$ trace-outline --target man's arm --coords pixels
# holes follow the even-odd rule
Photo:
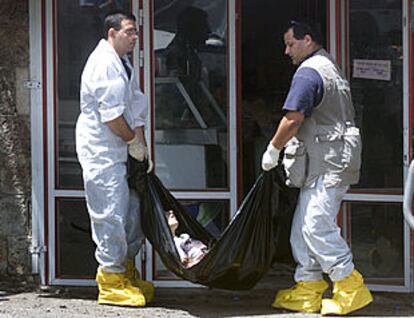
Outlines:
[[[136,135],[139,142],[146,146],[147,146],[146,139],[145,140],[144,126],[139,126],[134,129]]]
[[[280,123],[274,136],[268,146],[262,158],[262,170],[268,171],[278,165],[279,155],[281,150],[292,137],[297,133],[299,128],[303,122],[304,118],[304,114],[298,111],[289,111],[282,119]]]
[[[107,122],[107,124],[113,133],[120,137],[126,142],[131,141],[135,136],[135,132],[129,126],[123,116],[123,115],[120,116],[112,120]]]
[[[108,122],[107,123],[111,130],[113,132],[118,136],[122,138],[125,142],[129,142],[130,141],[136,136],[139,142],[146,146],[146,143],[144,131],[144,126],[141,126],[137,127],[133,130],[131,129],[127,123],[122,115],[115,119]]]
[[[288,111],[282,119],[280,123],[274,136],[271,141],[272,145],[280,151],[292,137],[295,136],[304,120],[304,116],[301,112],[295,111]]]
[[[148,159],[148,168],[147,172],[151,171],[153,167],[153,163],[148,156],[148,152],[146,144],[144,130],[144,126],[140,126],[132,130],[127,123],[122,115],[106,123],[115,134],[123,139],[128,145],[128,152],[131,156],[139,161],[144,161],[142,160]]]

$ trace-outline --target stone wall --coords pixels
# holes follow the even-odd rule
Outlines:
[[[23,83],[29,76],[29,23],[28,0],[0,0],[0,7],[0,66],[0,215],[0,280],[26,280],[31,272],[29,248],[31,243],[30,217],[30,201],[31,189],[30,166],[30,118],[29,91],[23,87]]]

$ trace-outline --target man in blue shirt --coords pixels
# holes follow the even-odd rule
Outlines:
[[[292,224],[291,239],[292,252],[297,265],[294,278],[296,282],[295,287],[279,291],[272,306],[296,311],[343,315],[361,308],[372,302],[372,297],[359,272],[355,270],[351,252],[346,242],[342,237],[336,219],[342,199],[350,185],[358,182],[359,177],[361,150],[361,140],[358,129],[354,123],[354,112],[349,85],[331,56],[322,48],[319,34],[315,28],[308,24],[292,21],[284,34],[285,54],[289,56],[294,64],[299,66],[293,78],[289,92],[283,107],[286,113],[280,122],[275,134],[262,158],[262,169],[267,171],[277,166],[280,152],[285,147],[283,162],[288,185],[300,188],[300,193]],[[327,290],[328,284],[323,278],[323,272],[334,282],[333,299],[322,299],[323,293]]]

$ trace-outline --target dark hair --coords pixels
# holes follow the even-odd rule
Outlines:
[[[120,30],[121,28],[121,22],[124,20],[131,20],[135,22],[136,20],[135,16],[132,14],[128,14],[121,12],[114,12],[110,13],[105,17],[103,27],[104,37],[107,38],[109,29],[113,28],[116,30]]]
[[[304,21],[290,20],[286,28],[285,27],[285,32],[292,28],[293,32],[294,38],[301,40],[306,36],[304,35],[310,35],[313,41],[317,43],[318,44],[322,44],[322,38],[320,28],[320,24],[318,23],[313,22],[309,21]]]

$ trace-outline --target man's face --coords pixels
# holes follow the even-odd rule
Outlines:
[[[291,27],[284,35],[285,50],[285,54],[289,56],[291,59],[293,64],[296,65],[300,64],[307,55],[310,54],[308,46],[306,45],[308,40],[305,35],[305,38],[301,40],[296,39],[294,36],[293,30]]]
[[[132,51],[136,44],[138,37],[136,25],[134,21],[125,19],[121,21],[121,29],[115,32],[114,39],[114,46],[119,55],[122,56]]]

